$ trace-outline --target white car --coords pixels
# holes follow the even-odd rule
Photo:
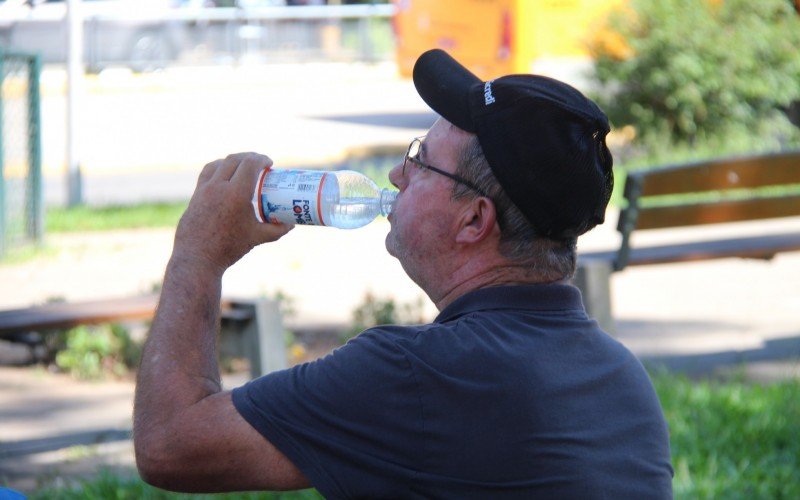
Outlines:
[[[178,57],[182,40],[186,35],[186,23],[169,19],[169,14],[174,4],[173,0],[82,0],[80,10],[84,23],[84,52],[87,69],[98,70],[110,65],[124,64],[139,71],[161,67]],[[66,61],[67,47],[66,15],[68,3],[64,0],[0,0],[0,44],[4,49],[30,53],[39,53],[44,63],[57,63]]]

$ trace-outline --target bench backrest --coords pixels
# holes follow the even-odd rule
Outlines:
[[[628,205],[621,211],[617,229],[622,235],[622,242],[615,264],[617,270],[626,267],[630,251],[630,238],[634,230],[656,229],[765,219],[800,215],[800,151],[714,160],[628,173],[623,194]]]

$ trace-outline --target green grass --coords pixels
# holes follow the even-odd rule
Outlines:
[[[169,492],[150,486],[137,477],[126,477],[120,476],[108,470],[102,470],[97,476],[89,480],[83,480],[71,487],[64,487],[44,488],[28,496],[29,500],[190,500],[318,500],[323,498],[317,491],[312,489],[293,492],[254,492],[215,494],[182,494]]]
[[[0,265],[5,265],[10,266],[23,264],[37,258],[53,257],[57,254],[57,250],[52,246],[45,244],[35,245],[37,244],[28,244],[18,247],[12,247],[0,260]]]
[[[178,203],[153,203],[124,206],[106,206],[102,207],[80,206],[72,208],[50,208],[46,211],[45,222],[45,233],[54,233],[93,231],[102,231],[118,229],[161,228],[175,227],[188,203],[183,201]]]
[[[743,378],[725,381],[715,380],[693,380],[683,376],[660,372],[653,377],[670,428],[673,465],[675,469],[674,492],[677,499],[800,499],[800,439],[797,434],[800,417],[800,380],[760,384],[746,382]],[[236,494],[191,496],[168,493],[149,486],[136,477],[128,478],[104,472],[94,479],[82,483],[78,486],[44,489],[32,495],[30,499],[166,499],[225,499],[234,500],[276,499],[293,500],[322,498],[313,490],[291,493]]]
[[[660,374],[653,379],[670,427],[673,464],[675,469],[674,490],[676,498],[773,499],[800,498],[800,438],[797,431],[800,420],[800,381],[796,380],[764,384],[749,383],[742,380],[726,381],[704,380],[696,381],[680,376]]]
[[[69,208],[51,207],[46,210],[45,219],[45,242],[39,245],[28,244],[10,248],[0,260],[0,265],[16,265],[25,263],[35,259],[50,257],[57,253],[56,249],[47,243],[47,235],[63,233],[71,233],[134,229],[175,228],[189,201],[172,203],[145,203],[136,205],[116,206],[80,206]]]

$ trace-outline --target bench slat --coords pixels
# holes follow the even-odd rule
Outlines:
[[[71,328],[83,324],[94,324],[124,320],[144,320],[152,317],[156,307],[158,299],[157,294],[137,297],[77,303],[52,303],[28,308],[0,311],[0,334],[12,333],[24,331]]]
[[[665,228],[720,223],[796,216],[800,215],[800,195],[725,201],[670,206],[639,208],[636,223],[636,230]]]
[[[700,241],[648,247],[631,248],[627,266],[686,262],[737,257],[760,259],[769,259],[778,253],[792,251],[800,251],[800,234],[794,233],[786,233],[761,236],[743,237],[709,241]],[[583,252],[579,254],[579,260],[612,260],[617,255],[617,251],[599,251],[597,252]]]
[[[0,336],[23,332],[72,328],[84,324],[97,324],[121,321],[148,320],[154,316],[159,296],[154,294],[134,297],[72,303],[51,303],[33,307],[0,311]],[[241,322],[251,320],[254,313],[249,309],[237,307],[235,302],[223,300],[221,304],[222,319]]]
[[[766,155],[716,160],[660,169],[656,171],[646,171],[630,173],[632,177],[640,176],[644,177],[641,196],[653,196],[675,194],[681,194],[744,188],[753,188],[776,185],[800,184],[800,150]]]
[[[800,234],[784,234],[760,237],[740,238],[702,242],[695,242],[654,247],[633,248],[628,265],[643,265],[665,263],[686,262],[735,257],[761,259],[771,259],[777,253],[800,250]]]

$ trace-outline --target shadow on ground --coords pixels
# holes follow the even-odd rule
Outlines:
[[[725,369],[733,369],[752,364],[760,364],[772,362],[786,362],[796,367],[795,372],[800,372],[800,336],[788,337],[765,341],[762,348],[742,350],[731,350],[702,354],[680,355],[663,355],[641,356],[642,361],[649,367],[658,368],[665,368],[671,371],[681,372],[690,375],[713,375]]]
[[[118,441],[131,440],[131,429],[96,429],[33,439],[14,441],[5,441],[0,444],[0,461],[8,459],[17,459],[24,456],[52,451],[74,446],[89,446]],[[2,462],[0,462],[0,474],[2,474]]]
[[[374,113],[347,115],[337,115],[311,116],[310,118],[329,121],[334,121],[362,125],[391,127],[396,128],[427,129],[431,127],[438,116],[431,112],[398,112],[396,113]]]
[[[100,470],[107,470],[118,476],[131,477],[136,474],[133,456],[133,448],[130,429],[96,429],[83,432],[52,436],[45,438],[5,442],[0,445],[0,484],[25,493],[32,493],[48,487],[63,487],[67,484],[73,485],[80,480],[95,477]]]
[[[796,330],[770,334],[770,338],[765,339],[760,335],[753,333],[751,328],[746,325],[721,321],[676,321],[622,320],[617,322],[617,338],[635,352],[645,365],[651,368],[680,372],[693,376],[718,374],[722,371],[768,363],[783,363],[790,368],[797,367],[787,375],[797,377],[800,373],[800,331]]]

